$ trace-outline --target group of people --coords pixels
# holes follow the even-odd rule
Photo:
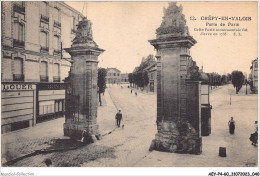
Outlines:
[[[137,97],[137,92],[135,90],[135,94]],[[131,95],[133,91],[131,88]]]
[[[258,121],[255,121],[254,125],[255,131],[255,132],[250,135],[250,138],[249,138],[252,143],[252,145],[256,146],[258,143]],[[234,120],[232,116],[228,123],[229,129],[230,134],[234,134],[235,128],[236,125]]]

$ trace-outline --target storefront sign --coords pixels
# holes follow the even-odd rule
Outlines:
[[[18,83],[17,84],[15,83],[11,84],[2,84],[1,89],[3,91],[9,91],[24,90],[34,90],[36,89],[36,85],[34,84]]]

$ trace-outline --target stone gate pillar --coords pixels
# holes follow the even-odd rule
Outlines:
[[[85,140],[90,143],[96,140],[101,138],[98,128],[97,121],[97,104],[98,99],[97,94],[97,74],[98,56],[105,50],[98,48],[97,44],[93,41],[91,25],[92,25],[90,21],[85,18],[79,22],[77,29],[76,36],[70,48],[65,49],[71,56],[71,67],[69,77],[65,80],[67,88],[66,87],[65,104],[65,112],[64,135],[76,139],[80,140],[82,137],[82,133],[85,129],[86,138]]]
[[[157,132],[149,150],[156,150],[170,152],[197,154],[201,153],[201,117],[200,88],[200,81],[195,81],[191,79],[194,75],[193,69],[196,68],[196,64],[191,58],[189,49],[197,42],[189,35],[189,31],[186,25],[186,21],[182,12],[182,6],[178,7],[175,2],[172,2],[167,9],[164,10],[164,16],[161,26],[156,31],[157,35],[155,40],[148,40],[157,50]]]

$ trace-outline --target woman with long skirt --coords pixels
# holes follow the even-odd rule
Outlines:
[[[230,134],[234,134],[235,126],[235,120],[234,122],[233,117],[230,118],[232,119],[228,122],[229,128],[229,130]]]

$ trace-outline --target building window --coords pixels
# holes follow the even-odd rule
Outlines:
[[[60,82],[60,65],[56,63],[53,65],[53,82]]]
[[[43,82],[48,82],[48,63],[44,61],[43,60],[40,64],[40,81]]]
[[[257,68],[258,68],[258,62],[255,62],[254,67]]]
[[[76,30],[77,28],[77,26],[76,26],[78,23],[76,17],[73,17],[73,29]]]
[[[56,6],[53,10],[53,15],[54,23],[54,27],[59,28],[61,28],[61,25],[60,20],[61,22],[60,17],[60,11]]]
[[[25,2],[23,1],[15,1],[13,8],[13,11],[16,12],[23,14],[25,14]]]
[[[60,42],[59,43],[60,39],[59,37],[55,35],[53,38],[53,42],[54,54],[60,54],[59,44]]]
[[[40,36],[40,42],[41,48],[41,52],[48,52],[49,51],[48,44],[48,33],[44,31],[41,31]]]
[[[76,33],[78,21],[75,16],[74,18],[73,16],[72,21],[72,26],[73,24],[71,32],[74,33]]]
[[[116,76],[116,73],[114,73],[114,76]]]
[[[21,58],[15,58],[14,61],[14,69],[13,80],[16,81],[24,81],[23,66],[23,59]]]
[[[254,77],[258,77],[258,71],[254,71]]]
[[[56,6],[54,9],[53,7],[53,18],[54,20],[59,22],[60,21],[59,10]]]
[[[46,2],[39,2],[41,3],[40,8],[41,18],[41,22],[48,23],[49,23],[48,7],[48,3]]]
[[[14,34],[13,38],[14,38],[13,42],[13,46],[16,47],[24,47],[24,24],[17,22],[19,23],[14,23]]]
[[[48,17],[48,7],[47,2],[39,2],[41,3],[40,8],[40,13],[44,16]]]

